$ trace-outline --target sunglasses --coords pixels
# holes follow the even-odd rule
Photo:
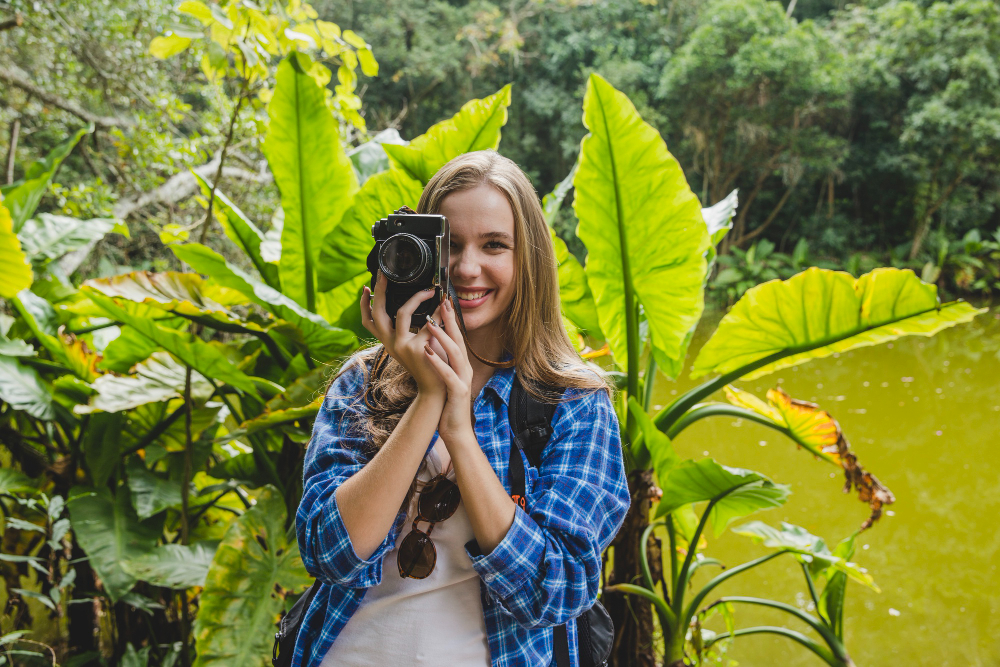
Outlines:
[[[438,475],[427,482],[420,493],[417,515],[412,524],[411,531],[400,544],[397,560],[399,572],[402,578],[423,579],[430,575],[436,564],[436,549],[430,537],[434,524],[444,521],[454,514],[461,500],[459,488],[455,483],[443,475]],[[419,530],[417,524],[421,521],[431,523],[426,532]]]

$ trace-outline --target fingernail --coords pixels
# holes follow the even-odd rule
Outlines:
[[[424,348],[425,352],[430,355],[434,353],[433,352],[431,348],[427,345],[425,345]]]

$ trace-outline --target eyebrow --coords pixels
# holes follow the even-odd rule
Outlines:
[[[493,231],[489,232],[484,232],[479,235],[480,239],[502,239],[507,241],[513,243],[513,237],[505,232],[499,231]]]

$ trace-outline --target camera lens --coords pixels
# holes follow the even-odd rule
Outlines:
[[[419,238],[409,234],[396,234],[383,242],[379,256],[379,262],[381,270],[391,280],[395,282],[410,282],[420,277],[430,264],[431,255],[430,250],[426,243]]]

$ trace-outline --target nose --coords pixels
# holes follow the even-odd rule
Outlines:
[[[464,250],[458,253],[453,252],[451,258],[451,274],[452,278],[461,282],[466,283],[474,280],[481,275],[481,266],[474,253]]]

